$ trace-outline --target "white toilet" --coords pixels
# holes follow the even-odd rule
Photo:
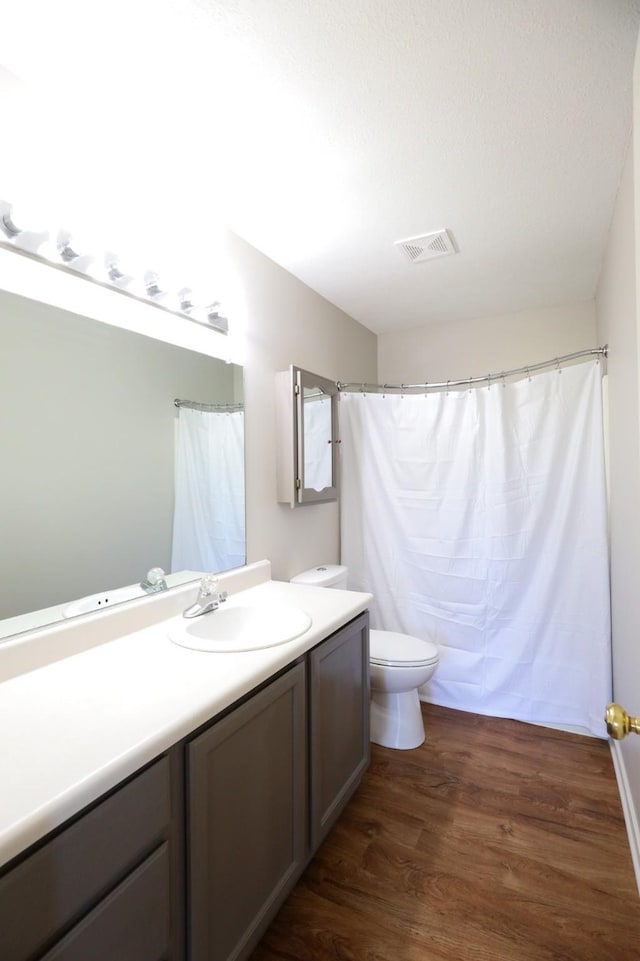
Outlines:
[[[386,747],[398,749],[411,749],[420,746],[426,738],[417,689],[428,681],[435,672],[439,659],[438,647],[432,642],[408,635],[389,631],[370,630],[370,665],[371,677],[370,736],[372,741]],[[348,569],[341,565],[325,565],[302,572],[292,578],[292,582],[314,586],[346,589]]]

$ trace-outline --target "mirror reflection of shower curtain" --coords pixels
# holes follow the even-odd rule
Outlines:
[[[331,397],[305,396],[303,408],[304,426],[304,487],[320,491],[333,485],[332,454],[331,438],[332,434],[331,409]]]
[[[603,707],[611,697],[609,574],[600,368],[597,363],[586,363],[512,382],[477,389],[406,396],[342,394],[340,406],[342,482],[341,511],[342,562],[349,567],[349,588],[373,592],[372,626],[432,638],[440,647],[440,663],[423,696],[444,706],[495,716],[584,727],[603,737]]]
[[[245,562],[244,422],[244,411],[213,412],[179,408],[176,455],[175,500],[171,572],[182,570],[218,572],[241,566]]]

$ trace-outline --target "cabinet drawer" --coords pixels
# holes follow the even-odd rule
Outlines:
[[[0,878],[0,958],[4,961],[24,961],[64,932],[103,897],[166,836],[171,812],[169,765],[167,757],[162,759],[96,806],[78,820]]]
[[[170,884],[168,844],[164,843],[158,850],[130,875],[57,945],[43,957],[42,961],[135,961],[161,961],[169,955]]]

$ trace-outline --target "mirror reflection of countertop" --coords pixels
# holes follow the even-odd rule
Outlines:
[[[29,612],[0,620],[0,640],[52,625],[73,615],[68,612],[78,601],[68,602]],[[169,588],[195,581],[202,575],[198,572],[192,571],[181,571],[176,574],[166,574],[166,582]],[[117,588],[112,591],[104,591],[105,595],[118,595],[127,590],[131,591],[131,599],[143,599],[151,595],[146,594],[138,585],[130,585],[126,588]]]
[[[171,592],[172,598],[158,596],[157,605],[133,606],[76,619],[71,623],[0,645],[0,785],[0,865],[5,863],[141,767],[298,658],[371,605],[371,594],[324,589],[270,580],[269,562],[261,562],[219,577],[221,586],[244,605],[290,604],[307,612],[312,622],[308,630],[291,641],[263,649],[233,653],[214,653],[188,649],[169,641],[165,624],[193,599],[193,584]],[[141,608],[147,620],[152,607],[157,610],[155,623],[141,624]]]

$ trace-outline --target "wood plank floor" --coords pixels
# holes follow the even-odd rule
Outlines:
[[[251,961],[640,961],[640,905],[609,748],[606,742],[508,720],[488,718],[424,704],[427,741],[417,751],[391,751],[372,744],[372,762],[363,783],[252,956]]]

